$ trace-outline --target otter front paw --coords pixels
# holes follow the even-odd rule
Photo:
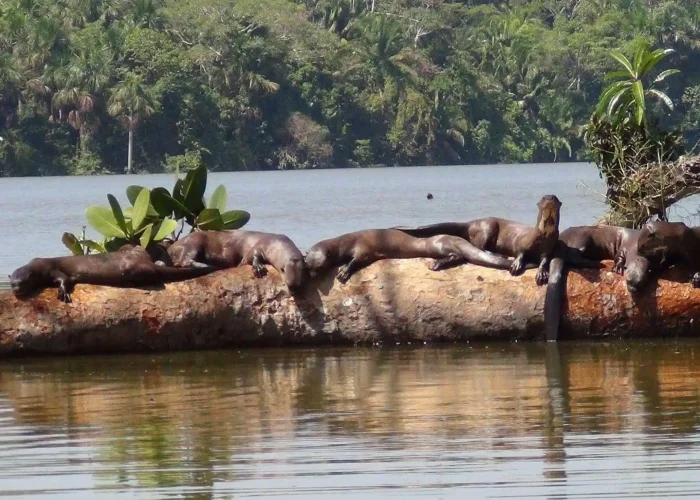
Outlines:
[[[616,274],[620,275],[624,275],[625,268],[625,264],[624,260],[617,258],[614,262],[613,266],[613,270]]]
[[[339,282],[343,284],[347,283],[347,282],[350,278],[351,275],[347,266],[344,266],[339,269],[337,274],[336,276]]]
[[[700,272],[697,272],[692,276],[691,281],[693,288],[700,288]]]
[[[537,273],[536,278],[536,282],[538,286],[542,286],[547,284],[548,283],[549,275],[549,271],[545,269],[540,269]]]
[[[65,303],[70,303],[72,302],[72,298],[71,293],[66,290],[65,288],[61,287],[59,287],[57,295],[59,300]]]
[[[514,276],[516,276],[520,274],[524,271],[524,268],[522,260],[518,258],[514,260],[509,269],[510,274]]]
[[[262,278],[267,274],[267,270],[264,264],[253,264],[252,269],[253,267],[253,273],[256,278]]]

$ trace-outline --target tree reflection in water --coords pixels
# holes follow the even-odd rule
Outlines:
[[[357,348],[230,351],[151,356],[89,357],[4,362],[0,368],[0,436],[13,436],[13,447],[0,449],[0,490],[14,491],[10,479],[20,470],[29,479],[22,490],[41,490],[63,471],[82,474],[76,483],[61,488],[137,489],[209,498],[215,491],[254,492],[262,485],[277,493],[293,484],[310,492],[398,487],[441,488],[470,484],[479,476],[483,488],[502,483],[541,488],[543,492],[567,491],[550,489],[581,484],[568,471],[592,466],[597,453],[646,467],[649,482],[663,464],[643,455],[648,452],[698,453],[700,342],[678,343],[552,344],[508,344],[381,348]],[[693,470],[689,485],[700,488],[700,474]],[[683,465],[698,468],[698,459]],[[596,474],[615,474],[611,469]]]

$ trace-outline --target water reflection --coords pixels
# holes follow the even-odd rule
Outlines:
[[[144,356],[82,358],[5,362],[0,369],[0,491],[55,494],[94,488],[147,496],[297,495],[390,493],[457,496],[463,486],[476,496],[679,494],[700,491],[700,383],[700,343],[696,342],[671,343],[454,346],[384,349],[276,350]]]

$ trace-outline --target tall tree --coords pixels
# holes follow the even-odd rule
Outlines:
[[[151,94],[143,83],[143,79],[139,75],[129,72],[125,76],[123,80],[115,86],[114,90],[109,100],[108,109],[109,114],[117,118],[124,125],[128,132],[128,148],[127,173],[132,173],[133,146],[135,131],[140,121],[144,118],[154,113],[154,103]]]
[[[98,121],[96,105],[111,81],[113,58],[108,46],[102,45],[103,36],[92,38],[86,36],[80,38],[78,46],[74,47],[73,54],[64,66],[57,69],[53,76],[57,90],[52,99],[52,103],[59,111],[59,116],[63,117],[63,109],[69,111],[65,117],[72,126],[79,131],[80,149],[83,153],[91,150],[90,140]],[[95,35],[105,35],[96,26],[84,35],[88,35],[94,31],[98,31]]]

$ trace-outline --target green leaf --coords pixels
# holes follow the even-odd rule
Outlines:
[[[620,110],[617,109],[621,99],[625,98],[626,91],[623,90],[614,95],[612,99],[611,98],[608,105],[607,112],[608,116],[611,116],[617,113],[615,112]]]
[[[202,230],[224,230],[224,222],[221,214],[218,209],[205,208],[197,217],[195,223],[198,228]]]
[[[127,198],[133,207],[135,205],[137,197],[144,188],[143,186],[131,185],[126,188],[126,192]]]
[[[184,206],[185,201],[183,193],[184,183],[184,179],[177,179],[174,187],[173,192],[172,199],[180,203],[174,207],[174,214],[176,219],[181,219],[190,213],[188,209]]]
[[[140,246],[146,249],[151,241],[151,239],[153,228],[153,224],[148,224],[141,235],[140,240]]]
[[[157,187],[150,192],[151,203],[157,215],[164,218],[171,216],[176,207],[176,206],[172,201],[173,199],[167,189],[162,187]]]
[[[206,189],[207,179],[207,170],[205,166],[200,166],[188,172],[182,185],[182,194],[184,199],[183,203],[192,214],[197,214],[205,208],[202,200]]]
[[[607,73],[604,77],[605,79],[626,78],[630,77],[629,73],[626,71],[614,71]]]
[[[108,193],[107,197],[113,213],[114,217],[117,222],[119,226],[126,235],[130,234],[127,228],[122,210],[118,202],[114,196]]]
[[[629,60],[617,49],[613,49],[610,53],[611,57],[617,60],[628,72],[630,77],[634,78],[635,72]]]
[[[640,77],[646,74],[654,68],[660,61],[664,59],[666,55],[674,52],[673,49],[658,49],[648,55],[643,62],[640,71]]]
[[[632,63],[635,71],[635,79],[641,78],[642,72],[640,71],[642,67],[642,62],[649,56],[648,53],[649,48],[648,43],[644,42],[638,45],[637,49],[634,54]]]
[[[680,73],[680,70],[676,69],[668,69],[659,74],[653,82],[653,84],[659,83],[663,81],[669,76],[679,73]]]
[[[664,103],[670,110],[674,110],[674,106],[672,101],[668,96],[668,95],[662,92],[655,89],[650,89],[648,92],[654,95]]]
[[[604,90],[596,109],[596,114],[601,115],[605,112],[608,105],[610,101],[616,93],[621,91],[627,87],[628,87],[632,84],[629,82],[615,82],[608,87]]]
[[[226,212],[221,215],[224,225],[224,229],[231,230],[240,228],[247,224],[250,219],[251,215],[247,211],[239,210],[232,210]]]
[[[122,229],[116,219],[112,210],[106,207],[98,206],[87,207],[85,211],[86,218],[91,227],[103,235],[109,237],[115,237],[126,238],[127,236],[125,223],[122,219],[123,227]]]
[[[133,229],[137,231],[140,229],[147,215],[150,202],[150,193],[147,188],[143,188],[135,201],[132,218]]]
[[[634,82],[632,86],[632,90],[636,103],[635,115],[636,117],[637,125],[641,125],[644,116],[645,110],[645,102],[644,91],[642,83],[640,80]]]
[[[78,239],[75,235],[71,233],[65,232],[62,237],[62,241],[65,246],[71,251],[73,255],[84,255],[84,250]]]
[[[182,202],[184,201],[183,188],[184,183],[184,179],[177,179],[174,186],[172,197]]]
[[[161,241],[176,230],[178,226],[177,220],[169,219],[165,219],[156,225],[154,230],[155,234],[152,239],[154,241]]]
[[[225,186],[222,184],[217,187],[211,197],[207,208],[214,208],[218,209],[222,214],[225,209],[227,197],[227,192]]]
[[[81,244],[93,250],[98,253],[105,253],[106,251],[104,244],[97,242],[93,240],[81,240]]]

